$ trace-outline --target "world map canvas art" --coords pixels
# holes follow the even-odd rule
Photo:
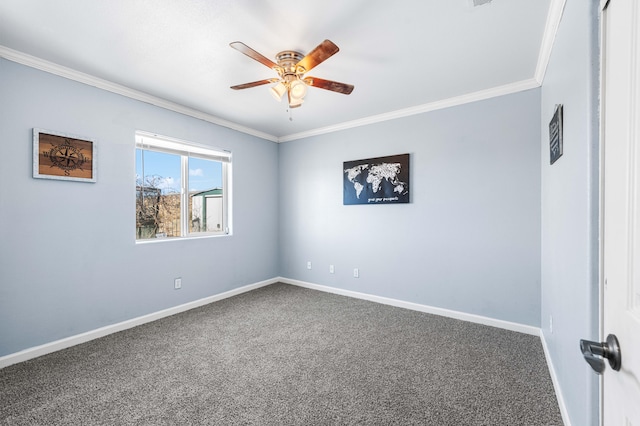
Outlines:
[[[343,162],[343,205],[366,204],[410,203],[409,192],[409,154],[398,155]]]

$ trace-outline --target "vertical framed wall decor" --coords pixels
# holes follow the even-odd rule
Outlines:
[[[549,124],[550,152],[550,164],[553,165],[563,154],[563,104],[556,105],[554,114]]]

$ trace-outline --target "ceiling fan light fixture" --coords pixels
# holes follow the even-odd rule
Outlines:
[[[286,86],[281,82],[283,81],[279,81],[276,85],[270,88],[270,92],[277,101],[280,102],[282,97],[287,90]]]
[[[296,108],[301,106],[303,102],[303,100],[301,99],[299,100],[293,101],[293,103],[290,103],[289,106],[291,108]]]
[[[292,108],[296,108],[301,106],[304,101],[304,99],[302,98],[294,98],[292,95],[291,90],[289,90],[288,95],[289,107]]]
[[[289,88],[290,98],[302,101],[307,92],[307,85],[301,80],[297,79],[292,81]]]

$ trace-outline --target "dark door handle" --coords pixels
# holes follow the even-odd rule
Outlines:
[[[608,359],[609,364],[612,369],[616,371],[619,371],[621,367],[621,355],[619,343],[615,335],[609,334],[607,337],[605,342],[596,342],[584,340],[580,340],[580,348],[585,359],[596,373],[600,374],[604,371],[605,367],[604,359]]]

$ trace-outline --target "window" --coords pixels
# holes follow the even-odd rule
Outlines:
[[[230,181],[231,153],[142,132],[136,132],[136,240],[161,239],[229,234]]]

